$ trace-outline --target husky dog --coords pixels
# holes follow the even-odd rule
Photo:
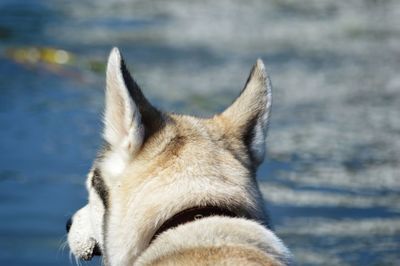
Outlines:
[[[290,253],[282,242],[266,225],[262,197],[255,179],[256,168],[264,160],[266,135],[271,105],[271,84],[261,60],[257,60],[240,95],[224,112],[207,119],[162,112],[150,104],[129,72],[118,49],[114,48],[110,53],[106,73],[106,87],[103,137],[105,142],[88,175],[86,185],[89,196],[88,204],[76,212],[67,224],[68,240],[71,251],[76,258],[88,260],[95,255],[102,255],[104,265],[117,266],[140,265],[289,265]]]

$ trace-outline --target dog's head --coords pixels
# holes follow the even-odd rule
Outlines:
[[[109,57],[106,76],[106,98],[103,135],[105,142],[88,175],[86,185],[89,195],[88,204],[75,213],[68,225],[68,241],[72,252],[77,258],[90,259],[94,254],[102,252],[106,265],[125,265],[134,261],[137,257],[149,244],[156,231],[165,221],[178,212],[191,207],[211,205],[228,208],[241,215],[246,215],[258,220],[263,219],[262,200],[255,179],[256,168],[264,160],[265,140],[271,103],[271,85],[261,60],[257,61],[240,95],[225,111],[211,118],[206,119],[160,112],[149,103],[128,71],[118,50],[114,48]]]

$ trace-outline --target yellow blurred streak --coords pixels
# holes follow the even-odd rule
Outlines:
[[[10,58],[20,63],[32,64],[39,63],[44,63],[62,65],[72,64],[74,60],[75,56],[70,52],[60,49],[51,48],[45,47],[24,47],[22,48],[11,48],[6,51],[6,55]]]

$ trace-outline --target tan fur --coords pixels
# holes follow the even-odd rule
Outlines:
[[[274,233],[258,223],[264,219],[262,198],[254,176],[256,168],[264,158],[265,140],[271,101],[271,85],[261,60],[257,62],[244,89],[234,103],[222,113],[206,119],[182,115],[163,113],[151,106],[127,71],[119,51],[115,49],[111,53],[107,70],[106,108],[104,137],[108,145],[95,162],[87,183],[89,194],[89,204],[78,212],[74,219],[68,238],[72,252],[80,258],[90,258],[96,242],[102,251],[105,265],[256,265],[286,265],[289,260],[289,252]],[[174,214],[196,206],[216,206],[235,211],[237,215],[246,218],[211,217],[188,223],[166,231],[150,244],[151,240],[158,228]],[[83,237],[78,233],[85,227]],[[99,175],[95,180],[94,171]]]
[[[240,246],[223,246],[221,247],[208,247],[206,248],[202,247],[180,250],[156,259],[155,261],[148,264],[149,266],[174,265],[185,265],[189,266],[202,265],[252,265],[278,266],[283,264],[273,260],[257,249]]]

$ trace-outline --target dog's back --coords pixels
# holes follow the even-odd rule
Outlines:
[[[140,256],[136,265],[140,266],[179,265],[193,266],[208,265],[263,265],[270,266],[287,265],[289,256],[289,252],[279,239],[270,231],[256,222],[241,218],[221,217],[216,216],[198,220],[169,230],[163,234]]]

